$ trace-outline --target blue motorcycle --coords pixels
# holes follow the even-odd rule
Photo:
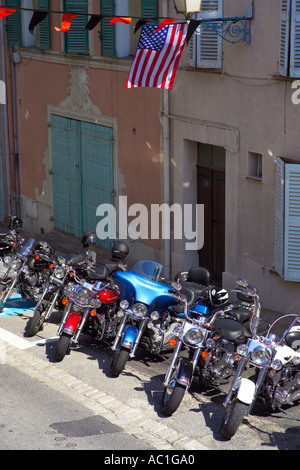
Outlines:
[[[176,314],[173,308],[182,301],[179,291],[180,286],[175,282],[168,283],[160,278],[163,266],[153,261],[142,260],[138,262],[130,272],[115,272],[112,276],[115,283],[119,287],[121,299],[119,312],[120,324],[112,348],[114,352],[110,370],[112,375],[116,377],[123,371],[129,358],[134,358],[138,346],[144,347],[153,354],[158,354],[169,350],[173,350],[175,341],[172,345],[173,331],[182,321]]]

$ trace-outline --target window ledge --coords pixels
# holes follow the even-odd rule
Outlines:
[[[249,181],[251,181],[257,183],[263,183],[263,182],[262,178],[251,176],[246,176],[246,178],[245,179]]]

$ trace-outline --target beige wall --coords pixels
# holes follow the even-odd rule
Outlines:
[[[226,260],[223,281],[225,287],[231,289],[237,276],[245,277],[258,287],[264,305],[277,311],[300,310],[300,293],[298,284],[284,281],[273,271],[274,253],[275,176],[275,158],[279,156],[292,158],[300,161],[300,151],[299,128],[300,108],[291,102],[291,81],[277,78],[278,64],[280,16],[280,0],[255,1],[255,13],[252,22],[252,43],[224,44],[223,73],[195,70],[185,67],[187,61],[183,58],[170,99],[170,112],[172,124],[171,138],[174,163],[174,177],[173,196],[175,201],[196,199],[196,147],[193,142],[201,142],[226,147]],[[197,264],[197,253],[185,252],[182,244],[178,243],[173,249],[173,272],[188,267],[193,260]],[[263,180],[259,183],[248,178],[248,152],[261,153],[263,158]],[[224,16],[245,16],[247,1],[234,0],[229,2],[225,0]],[[189,178],[191,182],[189,195],[184,189],[184,182]]]

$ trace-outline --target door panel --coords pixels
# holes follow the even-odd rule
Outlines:
[[[113,132],[112,128],[55,116],[51,117],[52,128],[53,193],[54,215],[55,227],[79,237],[84,230],[96,230],[96,208],[103,203],[108,203],[114,205],[114,179],[113,156]],[[106,249],[110,249],[110,241],[99,241],[99,245]]]

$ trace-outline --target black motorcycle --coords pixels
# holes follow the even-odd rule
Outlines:
[[[18,289],[22,297],[28,300],[37,302],[42,292],[44,285],[51,273],[53,267],[52,260],[54,256],[54,250],[45,242],[36,242],[33,238],[29,238],[16,253],[0,281],[0,312],[2,311],[7,301],[12,294],[14,289]]]
[[[27,325],[27,333],[30,337],[36,335],[42,328],[44,323],[49,319],[54,308],[62,312],[64,308],[64,301],[65,291],[71,285],[75,284],[77,279],[83,280],[88,278],[87,271],[96,263],[96,253],[90,250],[90,246],[95,245],[97,241],[97,237],[95,233],[91,231],[85,231],[81,237],[81,241],[83,248],[81,252],[76,254],[75,253],[59,255],[53,261],[53,267],[50,275],[43,287],[43,291],[40,296],[35,308],[33,316],[29,321]]]
[[[12,260],[15,256],[16,252],[20,247],[24,240],[20,233],[22,228],[22,221],[19,217],[8,215],[10,216],[5,217],[5,221],[6,230],[0,234],[0,267],[2,272],[8,267]]]

